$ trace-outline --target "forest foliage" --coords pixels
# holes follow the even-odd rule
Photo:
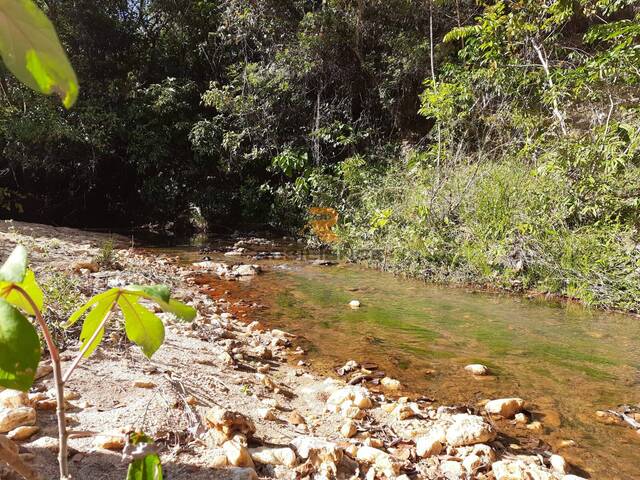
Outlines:
[[[310,207],[335,209],[339,216],[337,249],[347,257],[440,281],[465,281],[565,294],[593,304],[638,310],[640,263],[638,243],[640,104],[640,8],[634,0],[430,0],[312,0],[262,1],[106,0],[102,2],[52,0],[40,3],[58,31],[80,80],[81,94],[73,111],[66,111],[52,99],[37,96],[3,72],[0,117],[0,205],[11,214],[34,220],[85,226],[127,226],[151,223],[183,228],[197,217],[212,229],[244,224],[300,231]]]

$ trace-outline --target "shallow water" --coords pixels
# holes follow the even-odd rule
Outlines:
[[[472,405],[481,399],[515,396],[524,398],[534,418],[545,426],[544,434],[537,435],[504,421],[497,426],[517,444],[519,440],[538,436],[577,467],[575,473],[600,479],[640,479],[640,436],[630,428],[604,425],[596,421],[594,411],[640,402],[640,323],[636,317],[589,310],[577,305],[552,303],[508,295],[474,293],[464,289],[437,287],[354,266],[317,267],[305,261],[289,259],[265,261],[266,273],[250,281],[233,282],[206,278],[217,295],[223,295],[232,302],[244,300],[265,305],[265,309],[249,309],[239,304],[237,311],[249,320],[259,319],[271,327],[280,327],[300,336],[308,358],[317,369],[326,372],[350,359],[375,363],[389,376],[400,379],[411,392],[431,397],[441,404],[463,403]],[[491,368],[492,376],[475,378],[464,372],[464,365],[481,362]],[[356,298],[363,304],[359,309],[351,309],[347,303]],[[575,440],[576,447],[560,447],[562,440]],[[248,261],[244,258],[226,258],[227,262]]]

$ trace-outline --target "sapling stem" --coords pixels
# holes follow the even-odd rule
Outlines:
[[[57,407],[56,411],[58,428],[59,449],[58,456],[59,468],[61,480],[65,480],[69,478],[67,457],[68,453],[66,422],[64,396],[64,382],[62,378],[61,363],[58,349],[52,339],[50,331],[39,309],[29,294],[19,286],[14,284],[12,288],[19,292],[29,304],[42,331],[44,339],[50,354],[52,363],[54,380],[56,387],[56,395]]]

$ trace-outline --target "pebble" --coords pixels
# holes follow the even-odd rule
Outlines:
[[[269,465],[282,465],[291,468],[297,466],[297,458],[295,452],[290,448],[278,448],[258,447],[260,448],[251,449],[249,452],[253,461],[256,462]]]
[[[380,381],[381,386],[389,390],[400,390],[401,386],[401,382],[399,380],[388,377],[383,377]]]
[[[451,446],[455,447],[475,444],[480,443],[486,443],[492,441],[496,438],[497,434],[493,427],[485,421],[482,417],[468,414],[457,414],[452,416],[453,422],[446,430],[446,443]]]
[[[562,456],[556,454],[552,454],[549,460],[551,467],[555,472],[563,474],[567,474],[569,470],[569,467],[566,461]]]
[[[293,424],[294,425],[305,425],[306,421],[302,415],[298,412],[298,411],[294,410],[289,414],[288,419],[289,423]]]
[[[506,398],[502,399],[499,399],[488,401],[484,407],[486,412],[500,415],[506,418],[511,418],[523,409],[525,403],[523,399],[519,398]]]
[[[535,433],[543,433],[544,429],[543,425],[538,421],[534,421],[527,425],[526,424],[526,428],[534,432]]]
[[[488,373],[488,369],[485,365],[479,364],[470,364],[466,366],[465,365],[465,370],[473,375],[480,376],[487,375]]]
[[[276,411],[272,408],[267,407],[265,408],[260,408],[257,410],[257,414],[259,418],[266,420],[273,421],[277,420],[277,415]]]
[[[23,441],[28,439],[40,430],[38,426],[21,426],[14,429],[7,434],[8,438],[15,441]]]
[[[27,393],[21,391],[8,389],[0,392],[0,408],[7,408],[7,409],[19,407],[27,407],[31,406],[31,402]]]
[[[349,420],[343,424],[340,429],[340,432],[342,436],[346,438],[350,438],[354,436],[357,432],[357,428],[355,422],[351,421],[353,420]]]
[[[223,444],[223,448],[230,464],[239,467],[249,467],[253,468],[254,464],[247,448],[238,441],[234,439],[228,441]]]
[[[526,425],[528,422],[528,417],[523,413],[517,413],[514,418],[515,418],[516,425],[517,424]]]
[[[445,435],[431,434],[420,437],[416,440],[416,454],[420,457],[427,457],[439,455],[443,449],[440,436],[441,437]],[[444,434],[444,431],[441,432]]]
[[[157,385],[153,382],[146,380],[135,380],[133,384],[134,387],[146,389],[152,389],[156,387]]]
[[[96,437],[93,443],[94,447],[109,450],[122,450],[125,444],[125,436],[121,433],[103,433]]]
[[[356,309],[360,307],[361,306],[361,302],[358,300],[352,300],[349,302],[349,306],[354,309]]]
[[[28,425],[34,425],[36,420],[36,410],[31,407],[18,407],[16,408],[0,410],[0,433],[6,433],[18,427]]]

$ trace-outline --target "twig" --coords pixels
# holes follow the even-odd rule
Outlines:
[[[532,42],[533,47],[535,50],[540,60],[542,66],[547,78],[548,83],[552,93],[553,105],[553,113],[558,119],[563,135],[567,134],[564,117],[560,110],[558,105],[557,98],[554,91],[554,84],[549,70],[548,63],[542,50],[535,42]]]

